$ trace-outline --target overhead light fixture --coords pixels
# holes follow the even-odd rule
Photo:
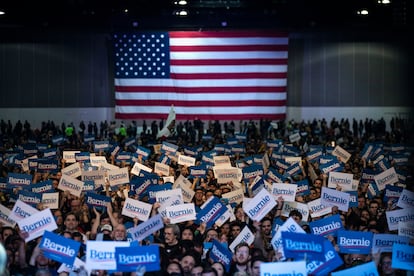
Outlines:
[[[177,5],[184,6],[188,4],[189,3],[185,0],[181,0],[177,1],[174,1],[174,4]]]
[[[188,10],[182,9],[184,10],[178,10],[173,13],[177,16],[183,17],[188,16],[188,12],[189,14]]]
[[[369,13],[370,12],[366,9],[361,9],[357,11],[357,14],[363,16],[367,16]]]
[[[391,1],[389,0],[378,0],[378,3],[381,4],[387,5],[391,3]]]

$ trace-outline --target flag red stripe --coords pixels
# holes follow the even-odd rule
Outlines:
[[[168,100],[116,100],[116,105],[121,106],[169,106],[173,105],[177,107],[179,106],[192,107],[201,107],[205,106],[216,107],[231,107],[238,106],[236,107],[247,106],[286,106],[286,100],[267,100],[259,101],[261,100],[238,101],[237,100],[231,101],[196,101],[190,101]]]
[[[200,73],[198,74],[190,73],[187,74],[183,73],[176,74],[171,72],[170,77],[173,79],[229,79],[267,79],[284,78],[288,77],[286,72],[278,73],[272,72],[270,73]]]
[[[193,120],[197,118],[201,120],[256,120],[263,119],[280,120],[286,118],[286,114],[176,114],[176,120]],[[120,119],[166,119],[169,114],[149,113],[115,113],[115,118]]]
[[[115,86],[115,91],[118,92],[141,93],[146,92],[169,92],[190,94],[195,93],[237,93],[235,94],[244,93],[252,93],[252,91],[259,93],[265,93],[286,92],[286,86],[274,87],[259,87],[255,86],[247,87],[183,87],[161,86]]]
[[[287,65],[287,59],[212,59],[206,60],[207,59],[196,60],[177,60],[173,59],[170,61],[170,65],[174,66],[179,65],[194,65],[198,66],[205,65]]]
[[[252,51],[288,51],[288,45],[213,45],[209,46],[203,45],[194,45],[192,46],[170,46],[170,51],[173,52],[237,52],[241,51],[245,52]]]

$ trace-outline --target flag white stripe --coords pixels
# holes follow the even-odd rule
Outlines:
[[[286,107],[284,106],[277,107],[271,106],[270,107],[262,106],[259,108],[255,106],[253,107],[192,107],[188,107],[174,106],[176,114],[201,114],[205,115],[216,114],[280,114],[286,112]],[[166,106],[146,106],[142,107],[136,106],[116,106],[115,111],[121,113],[149,113],[164,114],[168,114],[170,107]]]
[[[170,60],[202,60],[206,59],[211,60],[218,60],[222,59],[227,60],[252,59],[288,59],[288,51],[246,51],[216,52],[173,52],[173,50],[170,54]]]
[[[257,86],[262,87],[286,87],[287,83],[287,79],[229,79],[217,80],[211,79],[201,80],[187,79],[183,80],[163,79],[153,78],[155,79],[118,79],[118,77],[115,81],[115,86],[143,86],[166,87],[176,87],[178,91],[180,87],[253,87]]]
[[[224,45],[238,45],[236,46],[243,45],[288,45],[288,37],[278,37],[274,38],[268,37],[252,37],[246,38],[248,37],[225,38],[221,37],[199,38],[201,37],[174,38],[170,37],[170,46],[202,46],[209,45],[213,46]]]
[[[201,66],[171,66],[171,72],[174,73],[233,73],[246,73],[267,72],[272,73],[283,72],[287,72],[287,65],[251,65],[235,66],[231,65],[227,66],[221,65],[217,66],[203,65]]]
[[[166,100],[189,101],[204,101],[210,99],[215,99],[221,101],[234,101],[236,96],[238,101],[255,100],[286,100],[286,92],[264,93],[257,93],[253,92],[247,93],[240,93],[236,94],[232,93],[219,93],[219,99],[217,99],[217,93],[177,93],[149,92],[141,91],[138,93],[116,92],[116,99],[123,100]]]

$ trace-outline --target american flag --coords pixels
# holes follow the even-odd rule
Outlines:
[[[115,116],[119,119],[164,119],[174,105],[177,120],[190,120],[197,118],[204,120],[281,119],[286,117],[286,103],[288,44],[288,35],[284,33],[244,31],[175,31],[171,32],[114,34],[115,64]]]

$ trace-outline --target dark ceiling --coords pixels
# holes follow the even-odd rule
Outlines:
[[[156,29],[211,28],[274,28],[300,29],[335,28],[353,29],[366,28],[379,31],[384,28],[399,30],[409,28],[411,23],[408,19],[408,13],[407,0],[393,0],[387,5],[380,5],[377,0],[352,0],[342,1],[332,0],[328,1],[316,0],[189,0],[189,16],[185,18],[179,18],[173,13],[177,9],[172,0],[114,0],[110,1],[102,0],[1,0],[0,9],[7,13],[0,17],[0,29],[27,28],[69,28],[80,29],[98,28],[106,31],[121,28]],[[356,15],[357,8],[370,8],[370,14],[366,17]]]

